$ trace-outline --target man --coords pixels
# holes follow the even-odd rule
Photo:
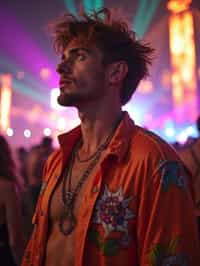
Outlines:
[[[122,112],[122,106],[128,102],[141,79],[147,75],[153,49],[136,40],[133,32],[129,30],[125,22],[112,18],[112,14],[109,10],[105,9],[94,16],[84,16],[78,20],[74,16],[66,15],[59,19],[55,25],[55,49],[63,56],[57,70],[60,76],[60,94],[57,101],[64,106],[74,106],[78,109],[81,125],[70,132],[59,137],[60,150],[52,154],[45,165],[44,174],[44,179],[34,219],[35,228],[31,239],[24,255],[23,266],[37,266],[41,265],[50,266],[79,266],[84,265],[91,266],[168,265],[199,265],[199,249],[193,204],[187,180],[187,175],[177,155],[172,148],[157,136],[135,125],[126,112]]]

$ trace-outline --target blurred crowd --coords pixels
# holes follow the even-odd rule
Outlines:
[[[23,147],[19,147],[16,151],[12,151],[5,137],[0,134],[0,255],[1,253],[0,261],[0,265],[11,266],[19,265],[27,242],[32,231],[32,218],[40,190],[42,179],[43,166],[48,157],[53,150],[52,141],[51,137],[44,137],[39,144],[32,147],[28,150]]]
[[[181,158],[184,162],[191,174],[191,181],[193,185],[194,201],[195,201],[196,213],[198,219],[199,233],[200,231],[200,116],[199,116],[196,121],[196,127],[198,131],[198,137],[196,138],[188,138],[187,142],[182,146],[178,146],[177,150]]]
[[[28,150],[23,147],[18,147],[16,151],[12,151],[5,137],[0,134],[0,247],[1,261],[2,265],[7,265],[12,266],[19,265],[27,242],[32,231],[32,225],[31,221],[40,191],[42,180],[43,167],[48,157],[53,150],[52,141],[51,137],[43,137],[38,145],[33,146]],[[191,180],[193,184],[194,199],[196,207],[196,214],[200,229],[200,163],[200,116],[197,120],[196,125],[199,133],[199,137],[195,138],[189,138],[183,146],[176,142],[172,144],[191,173]]]

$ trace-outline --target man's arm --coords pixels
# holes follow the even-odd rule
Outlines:
[[[137,230],[138,244],[139,265],[143,266],[166,265],[189,265],[196,266],[200,265],[200,252],[198,235],[197,230],[197,225],[194,210],[194,204],[191,196],[188,178],[180,162],[179,161],[159,161],[159,165],[152,177],[149,177],[149,181],[140,199],[138,218],[138,226]]]

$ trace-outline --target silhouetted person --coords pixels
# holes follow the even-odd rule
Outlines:
[[[194,139],[191,143],[182,148],[179,153],[182,159],[185,163],[189,170],[191,171],[192,175],[192,181],[194,192],[195,200],[196,212],[198,220],[199,228],[199,235],[200,233],[200,116],[199,116],[196,121],[196,127],[198,131],[198,138]]]
[[[45,163],[50,154],[53,152],[52,139],[51,137],[43,137],[40,144],[36,146],[33,147],[28,156],[26,166],[27,164],[27,172],[29,188],[31,189],[33,199],[35,205],[40,191],[42,181],[43,169]]]
[[[16,169],[14,161],[12,157],[11,150],[5,138],[0,135],[0,265],[5,266],[9,266],[20,265],[21,258],[23,253],[24,245],[24,233],[22,227],[22,218],[21,197],[20,188],[18,184],[16,173]]]
[[[28,154],[28,151],[23,147],[18,147],[16,151],[19,164],[19,172],[20,174],[23,179],[24,185],[27,186],[28,184],[27,170],[26,163],[27,158]]]

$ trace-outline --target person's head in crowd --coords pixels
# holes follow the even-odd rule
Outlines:
[[[15,181],[17,181],[16,169],[16,165],[14,160],[13,157],[11,148],[6,139],[3,135],[0,135],[0,177]]]
[[[52,146],[53,141],[51,137],[46,136],[42,138],[41,143],[40,145],[45,148],[51,148]]]

